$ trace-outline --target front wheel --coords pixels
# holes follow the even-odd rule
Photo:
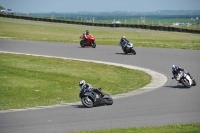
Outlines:
[[[113,104],[113,100],[112,97],[107,94],[105,94],[104,97],[103,97],[106,102],[106,105],[112,105]]]
[[[192,83],[193,81],[192,85],[195,86],[196,86],[196,82],[193,78]]]
[[[132,48],[132,51],[131,52],[135,55],[136,55],[136,51]]]
[[[92,100],[88,97],[84,97],[80,99],[82,100],[81,101],[84,106],[88,108],[92,108],[94,104]]]
[[[91,44],[92,48],[95,48],[96,47],[96,43],[93,41]]]
[[[190,88],[191,87],[189,81],[185,79],[182,79],[181,81],[184,86],[188,88]]]

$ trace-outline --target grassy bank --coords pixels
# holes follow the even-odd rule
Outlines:
[[[104,27],[86,26],[82,25],[64,24],[57,23],[41,22],[22,20],[11,19],[5,18],[0,18],[0,28],[1,30],[0,35],[0,39],[7,38],[14,40],[26,40],[37,41],[58,42],[71,43],[78,44],[80,40],[79,37],[86,29],[90,30],[90,33],[96,37],[96,42],[98,46],[98,44],[105,45],[110,45],[117,46],[122,35],[125,35],[130,41],[134,43],[134,46],[139,47],[149,47],[166,48],[187,49],[191,49],[200,50],[200,35],[198,34],[183,33],[175,32],[171,32],[159,31],[149,30],[130,28],[114,28]]]
[[[144,127],[139,127],[135,128],[137,127],[131,128],[120,128],[104,130],[92,131],[88,131],[76,132],[79,133],[200,133],[200,123],[193,123],[191,124],[178,124],[172,125],[160,126]]]
[[[0,106],[0,110],[34,107],[39,106],[51,105],[79,101],[79,89],[78,82],[83,79],[90,83],[95,87],[102,87],[104,92],[113,95],[128,92],[142,87],[151,82],[151,76],[143,72],[115,66],[102,64],[92,63],[85,62],[70,60],[40,57],[28,56],[22,55],[6,54],[0,53]]]

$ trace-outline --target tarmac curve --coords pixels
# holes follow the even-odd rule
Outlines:
[[[194,50],[161,49],[159,48],[142,48],[136,47],[135,49],[138,55],[125,55],[119,46],[105,46],[99,45],[94,49],[89,47],[87,48],[82,48],[77,44],[52,43],[25,41],[0,40],[0,52],[6,52],[19,53],[35,55],[39,55],[58,58],[77,59],[88,61],[94,61],[98,63],[108,63],[114,65],[118,65],[130,68],[143,70],[153,76],[153,82],[145,87],[133,92],[121,95],[114,96],[114,104],[111,106],[102,106],[89,109],[82,106],[80,102],[61,105],[57,105],[48,107],[33,108],[17,110],[0,111],[0,133],[23,133],[28,132],[47,133],[92,130],[118,128],[160,125],[184,123],[189,123],[200,122],[200,90],[198,86],[200,82],[200,51]],[[177,84],[176,81],[171,80],[171,64],[177,64],[189,71],[196,80],[197,86],[187,89]]]

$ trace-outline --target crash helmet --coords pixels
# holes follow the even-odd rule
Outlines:
[[[176,71],[180,68],[178,66],[174,64],[173,66],[172,64],[172,71]]]
[[[89,34],[89,30],[86,30],[86,34]]]
[[[85,80],[81,80],[79,83],[80,88],[81,87],[85,85],[86,84]]]
[[[125,39],[125,36],[122,36],[122,39]]]

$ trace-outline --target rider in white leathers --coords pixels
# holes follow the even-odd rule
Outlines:
[[[186,79],[188,79],[188,80],[190,84],[190,86],[192,86],[192,82],[193,83],[190,77],[190,74],[187,72],[182,68],[176,65],[172,65],[172,73],[174,77],[172,77],[172,79],[175,78],[176,80],[180,77],[179,76],[180,71],[182,71],[187,74]]]

